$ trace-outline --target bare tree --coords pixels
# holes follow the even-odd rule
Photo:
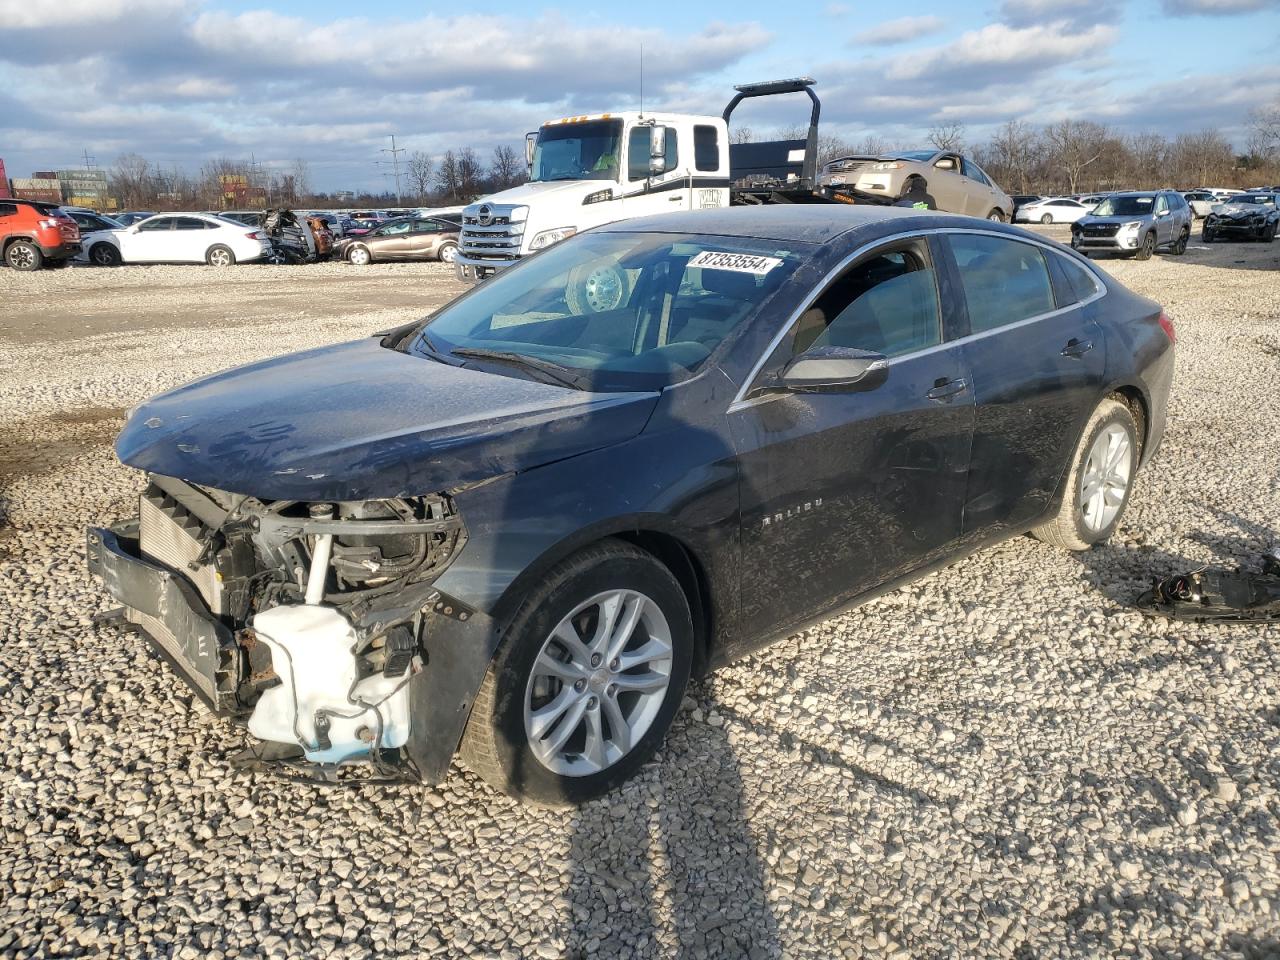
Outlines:
[[[999,128],[986,148],[979,151],[979,162],[1001,182],[1022,194],[1028,193],[1031,174],[1038,154],[1037,134],[1031,126],[1022,121],[1010,120]]]
[[[150,163],[138,154],[128,153],[118,157],[109,174],[110,190],[126,209],[148,206],[154,200],[155,192]]]
[[[741,144],[754,142],[754,133],[750,127],[740,126],[731,129],[729,133],[729,142],[732,144]]]
[[[427,203],[434,177],[435,169],[434,160],[429,154],[422,151],[414,151],[409,158],[407,168],[408,179],[420,203]]]
[[[292,183],[296,202],[306,202],[312,193],[309,163],[303,158],[295,158],[288,173],[292,178]]]
[[[479,189],[479,185],[482,175],[482,168],[479,160],[474,150],[469,146],[461,149],[457,155],[457,167],[460,199],[464,202],[469,202],[474,199]]]
[[[955,123],[948,124],[937,124],[930,129],[928,136],[929,142],[938,150],[958,153],[963,152],[965,145],[965,128],[963,124]]]
[[[453,203],[457,203],[461,196],[462,188],[458,157],[453,150],[448,150],[442,157],[434,176],[436,185],[445,199]]]
[[[1101,158],[1109,135],[1107,129],[1100,124],[1090,121],[1065,120],[1046,127],[1043,135],[1046,147],[1046,158],[1057,170],[1067,183],[1069,193],[1078,194],[1078,186],[1086,169]]]
[[[1280,152],[1280,101],[1273,104],[1255,109],[1251,113],[1249,118],[1250,128],[1249,144],[1251,153],[1255,153],[1265,158],[1271,158],[1275,154]]]
[[[1235,154],[1230,143],[1216,130],[1204,130],[1198,133],[1179,135],[1174,141],[1170,151],[1172,170],[1180,180],[1189,181],[1201,186],[1213,183],[1223,183],[1232,178],[1236,164]]]
[[[506,145],[500,145],[494,149],[492,163],[490,169],[490,176],[495,190],[502,190],[518,184],[524,180],[525,166],[513,147]]]

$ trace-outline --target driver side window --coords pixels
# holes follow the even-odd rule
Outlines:
[[[1155,210],[1157,214],[1165,213],[1169,212],[1169,205],[1167,197],[1165,195],[1161,194],[1157,199]]]
[[[139,232],[162,231],[167,231],[173,228],[173,218],[169,217],[163,218],[157,218],[144,222],[138,226]]]
[[[918,240],[883,248],[865,257],[839,277],[799,318],[794,329],[792,352],[795,356],[818,347],[831,346],[863,349],[891,358],[941,344],[941,326],[935,274],[926,241]]]
[[[648,126],[638,126],[632,128],[628,136],[628,179],[632,181],[642,181],[649,178],[650,136]],[[663,173],[670,171],[676,167],[678,162],[677,129],[669,126],[666,133]]]

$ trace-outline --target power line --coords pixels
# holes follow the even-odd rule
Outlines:
[[[400,153],[408,152],[405,148],[398,148],[396,145],[395,135],[390,135],[391,143],[391,148],[383,148],[378,152],[391,154],[392,158],[391,163],[393,166],[396,189],[397,206],[402,205],[401,177],[398,159]],[[386,163],[386,161],[376,161],[379,163]]]

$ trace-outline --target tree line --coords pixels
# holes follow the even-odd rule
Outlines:
[[[486,164],[471,146],[448,150],[438,157],[415,150],[399,168],[399,192],[389,182],[387,190],[335,193],[313,190],[309,163],[300,157],[283,167],[263,169],[264,164],[223,156],[203,163],[194,175],[176,166],[158,164],[131,152],[118,157],[108,172],[108,193],[126,210],[208,210],[267,207],[338,208],[401,206],[446,206],[462,204],[523,182],[526,178],[525,158],[509,145],[497,146]]]

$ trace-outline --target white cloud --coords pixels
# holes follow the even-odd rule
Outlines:
[[[5,30],[16,30],[58,28],[77,28],[99,24],[118,23],[130,19],[183,14],[194,8],[191,0],[58,0],[54,2],[32,2],[28,0],[0,0],[0,22]]]
[[[871,45],[889,45],[908,41],[939,32],[946,24],[940,17],[932,15],[903,17],[885,22],[858,34],[854,38],[855,43]]]
[[[1021,28],[995,23],[963,34],[953,42],[927,50],[905,54],[894,61],[888,69],[889,80],[941,79],[967,75],[969,82],[989,80],[993,71],[998,71],[1005,83],[1025,82],[1028,72],[1042,72],[1074,60],[1095,55],[1111,46],[1118,34],[1114,27],[1101,24],[1080,32],[1070,32],[1061,23]],[[1011,73],[1015,68],[1022,73]]]
[[[1055,22],[1065,22],[1078,26],[1117,21],[1122,14],[1125,6],[1124,0],[1025,0],[1004,0],[999,9],[1000,16],[1003,21],[1015,26],[1032,26]]]
[[[1163,9],[1167,14],[1184,16],[1197,15],[1213,16],[1246,14],[1280,7],[1280,0],[1163,0]]]

